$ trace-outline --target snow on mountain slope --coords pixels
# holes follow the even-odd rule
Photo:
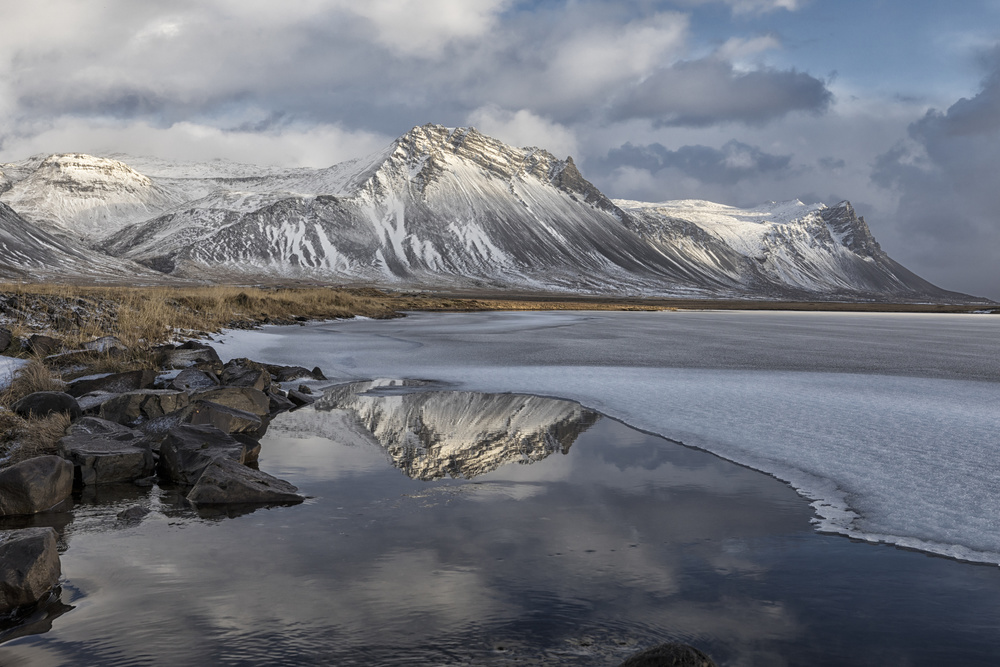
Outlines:
[[[113,279],[133,278],[157,279],[156,274],[145,267],[83,248],[73,243],[49,234],[24,219],[4,203],[0,203],[0,277],[7,279],[32,280],[77,277],[96,279]]]
[[[63,234],[87,242],[113,232],[128,224],[148,219],[172,205],[180,203],[180,199],[125,164],[115,160],[79,154],[51,155],[41,160],[37,158],[15,165],[2,165],[5,174],[18,176],[0,196],[0,200],[12,207],[23,217],[37,224],[50,233]]]
[[[413,129],[380,154],[327,169],[239,180],[241,190],[262,195],[215,194],[140,225],[135,225],[108,239],[107,251],[185,276],[219,269],[244,275],[267,274],[295,277],[324,277],[428,285],[482,285],[544,289],[609,289],[609,283],[634,290],[681,279],[644,241],[621,224],[621,211],[581,176],[571,160],[561,161],[542,149],[514,149],[471,129],[451,130],[438,126]]]
[[[127,158],[139,171],[117,160],[76,155],[51,156],[0,166],[0,198],[45,228],[170,275],[211,280],[262,280],[288,278],[412,287],[481,288],[672,296],[944,300],[967,299],[927,283],[888,258],[848,202],[829,208],[793,201],[745,210],[707,202],[677,201],[656,204],[610,200],[582,176],[571,158],[563,160],[540,148],[514,148],[469,128],[452,129],[430,124],[413,129],[376,154],[323,169],[287,169],[222,162],[176,163],[150,158]]]
[[[956,297],[915,276],[886,255],[875,240],[863,218],[859,218],[849,202],[842,202],[833,207],[822,205],[808,206],[799,201],[775,202],[750,209],[742,209],[706,201],[682,200],[655,204],[622,200],[614,202],[632,217],[640,234],[665,253],[672,253],[704,268],[712,268],[755,291],[783,290],[803,296],[813,293],[847,297],[860,295],[876,299],[879,295]]]

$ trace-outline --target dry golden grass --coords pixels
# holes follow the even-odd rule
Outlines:
[[[0,284],[0,293],[8,302],[6,327],[18,338],[35,333],[44,333],[59,338],[68,349],[79,349],[84,343],[103,336],[115,336],[129,349],[126,354],[95,354],[89,358],[36,360],[11,387],[0,393],[0,405],[9,405],[31,391],[58,389],[57,374],[65,373],[66,379],[89,373],[117,372],[155,367],[154,345],[228,327],[251,327],[266,323],[293,323],[299,320],[343,318],[359,315],[375,318],[396,317],[399,310],[420,308],[419,299],[393,297],[377,290],[310,287],[298,288],[266,288],[230,286],[77,286],[54,284]],[[437,299],[433,306],[456,305],[455,299]],[[29,357],[15,345],[6,354]]]
[[[58,454],[58,440],[64,436],[71,423],[68,414],[53,414],[43,418],[22,418],[10,412],[0,412],[0,459],[4,459],[4,465],[11,465],[38,456]]]
[[[52,370],[40,361],[35,360],[16,371],[9,385],[0,392],[0,405],[9,406],[31,393],[42,391],[62,391],[65,386],[54,374]]]
[[[375,318],[393,317],[400,306],[395,298],[374,290],[350,290],[327,288],[282,288],[268,289],[232,286],[179,287],[169,286],[125,287],[74,286],[51,284],[0,284],[0,293],[16,295],[23,300],[38,298],[61,301],[77,307],[76,321],[69,331],[57,333],[70,345],[106,335],[115,335],[129,347],[155,344],[174,338],[178,332],[216,331],[227,326],[251,326],[271,321],[284,321],[296,318],[321,319],[362,315]],[[8,328],[23,334],[30,330],[32,324],[23,318]]]

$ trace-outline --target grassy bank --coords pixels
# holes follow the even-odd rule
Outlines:
[[[359,315],[375,318],[393,317],[401,305],[395,299],[374,290],[347,290],[316,288],[280,289],[222,286],[190,287],[103,287],[42,284],[26,285],[0,284],[0,321],[16,335],[45,331],[52,331],[69,344],[113,334],[129,347],[161,343],[188,332],[213,332],[225,327],[251,327],[266,323],[292,323],[298,319],[326,319]]]

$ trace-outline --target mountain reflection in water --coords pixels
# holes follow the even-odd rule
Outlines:
[[[599,419],[600,415],[574,402],[527,395],[497,394],[457,391],[421,391],[425,384],[413,381],[375,380],[329,388],[313,406],[318,411],[345,410],[352,411],[388,454],[393,464],[413,479],[432,480],[446,477],[471,479],[495,470],[508,463],[530,464],[542,460],[555,453],[567,454],[575,440]]]

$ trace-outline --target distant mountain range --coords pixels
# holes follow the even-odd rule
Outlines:
[[[427,125],[411,130],[378,154],[323,169],[275,169],[223,162],[185,163],[122,156],[52,155],[0,166],[0,272],[10,276],[184,278],[222,282],[303,280],[330,283],[367,283],[386,287],[564,292],[645,296],[857,300],[970,301],[970,296],[945,291],[916,276],[886,255],[848,201],[829,207],[792,201],[745,209],[692,200],[657,203],[611,200],[583,177],[570,157],[563,161],[543,149],[512,147],[472,129]]]

